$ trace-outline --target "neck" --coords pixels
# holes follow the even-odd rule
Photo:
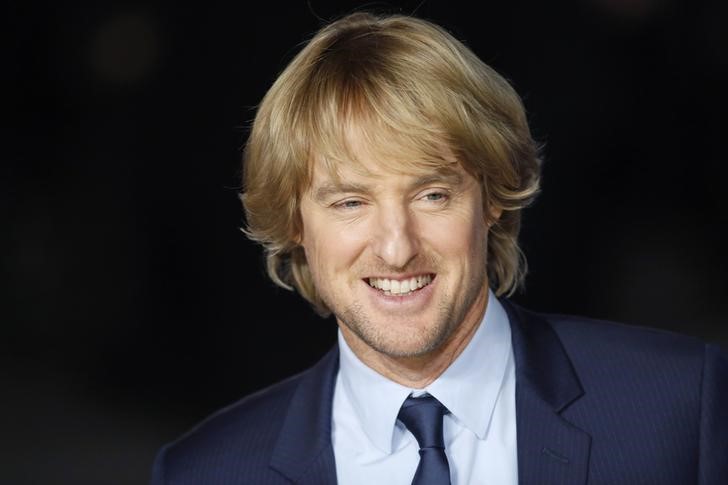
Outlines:
[[[488,301],[488,290],[487,285],[468,311],[465,317],[440,346],[425,354],[405,357],[393,356],[381,353],[368,345],[355,334],[345,325],[339,325],[346,342],[357,357],[366,365],[385,377],[406,387],[417,389],[425,388],[441,375],[457,358],[468,345],[484,316]]]

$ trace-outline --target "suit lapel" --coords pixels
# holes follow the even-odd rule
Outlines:
[[[271,458],[270,466],[294,483],[304,485],[336,485],[336,471],[331,436],[331,424],[333,393],[338,364],[338,346],[334,346],[318,363],[303,375],[292,399]]]
[[[511,322],[513,348],[516,365],[516,409],[519,483],[528,483],[569,485],[586,483],[591,438],[587,433],[571,424],[561,416],[561,412],[582,395],[583,391],[570,361],[559,339],[549,324],[538,316],[528,313],[506,301],[502,301]]]

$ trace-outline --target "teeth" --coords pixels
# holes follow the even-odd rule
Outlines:
[[[392,295],[402,295],[410,293],[431,283],[432,279],[432,275],[424,275],[402,280],[398,280],[382,278],[370,278],[368,281],[371,286],[385,292],[385,294]]]

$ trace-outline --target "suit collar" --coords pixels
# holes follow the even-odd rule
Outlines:
[[[334,346],[316,365],[303,374],[291,401],[274,449],[271,458],[270,466],[275,469],[294,483],[323,485],[336,483],[336,474],[331,436],[331,420],[334,385],[339,361],[338,347]]]
[[[533,389],[536,394],[556,412],[562,411],[570,404],[583,395],[583,390],[569,358],[554,330],[541,316],[528,312],[508,301],[501,300],[511,323],[512,340],[517,372],[517,376],[523,384]]]
[[[516,367],[516,406],[519,483],[571,484],[586,483],[587,477],[591,437],[585,432],[566,420],[562,413],[582,396],[584,392],[575,371],[559,338],[549,323],[539,316],[525,311],[507,301],[503,301],[511,323],[512,340]]]

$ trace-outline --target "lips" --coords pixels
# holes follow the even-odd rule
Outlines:
[[[396,279],[372,277],[366,279],[366,281],[371,287],[379,290],[388,296],[402,296],[410,294],[430,284],[434,278],[434,274],[423,274],[401,279]]]

